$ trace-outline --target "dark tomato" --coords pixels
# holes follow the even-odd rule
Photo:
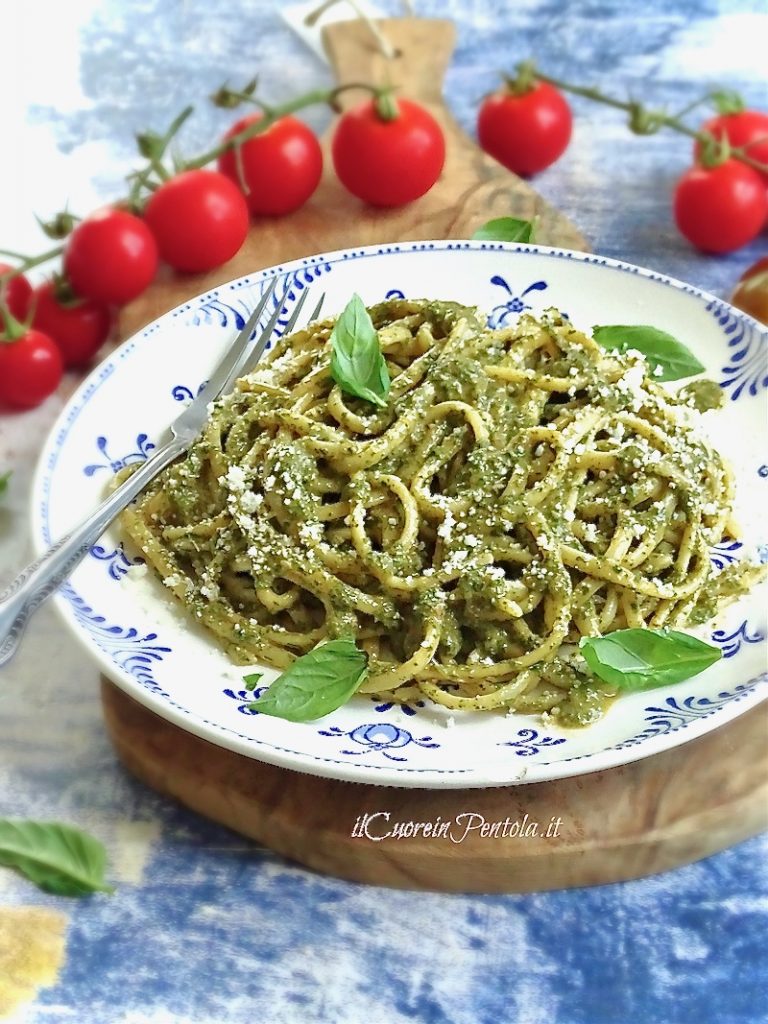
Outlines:
[[[731,300],[733,304],[763,323],[768,325],[768,257],[763,257],[750,266],[740,279],[735,289]]]
[[[34,329],[29,329],[18,340],[8,341],[0,340],[0,401],[15,408],[24,409],[35,407],[56,390],[61,380],[63,372],[63,361],[57,346],[47,335]]]
[[[768,167],[768,113],[746,110],[738,113],[719,115],[707,121],[702,127],[702,131],[706,131],[719,139],[726,137],[732,147],[743,147],[751,158]],[[701,157],[701,145],[697,142],[695,146],[696,160]],[[768,186],[768,171],[759,172]]]
[[[145,219],[155,237],[161,257],[176,270],[186,272],[201,272],[213,269],[228,261],[239,250],[247,235],[249,223],[249,212],[243,195],[234,183],[220,172],[206,170],[191,170],[181,173],[164,184],[153,193],[145,208]]]
[[[278,216],[288,214],[303,205],[316,189],[322,174],[323,160],[320,145],[314,133],[298,119],[289,116],[280,119],[263,133],[252,137],[239,146],[239,158],[233,149],[223,153],[218,159],[218,169],[243,190],[250,213],[256,215]],[[223,137],[228,140],[262,118],[257,113],[239,119]]]
[[[570,107],[561,92],[548,83],[539,82],[528,91],[519,95],[507,90],[495,93],[487,97],[480,107],[477,124],[478,137],[482,148],[512,172],[525,177],[538,173],[556,161],[567,148],[572,133],[572,116]]]
[[[112,317],[109,307],[89,299],[79,299],[63,302],[57,298],[54,282],[45,282],[34,291],[36,303],[33,320],[34,326],[54,340],[62,355],[65,367],[79,367],[88,364],[108,337],[112,324]]]
[[[441,175],[445,157],[445,143],[441,127],[427,110],[408,99],[396,99],[397,116],[390,120],[382,119],[372,99],[341,115],[333,137],[332,153],[335,170],[342,183],[353,195],[374,206],[393,207],[413,201],[427,192]]]
[[[24,275],[17,275],[6,283],[3,289],[3,296],[9,311],[17,320],[25,321],[29,310],[29,304],[32,293],[32,287]],[[13,268],[6,264],[0,262],[0,276]]]
[[[108,305],[124,305],[142,293],[154,278],[158,263],[157,246],[150,230],[141,219],[123,210],[109,208],[98,211],[76,226],[68,240],[64,255],[64,267],[68,278],[77,294]]]
[[[695,246],[705,252],[724,253],[737,249],[749,242],[759,234],[768,216],[768,195],[761,177],[756,171],[733,158],[711,168],[693,167],[684,174],[675,188],[674,201],[674,215],[679,230]]]

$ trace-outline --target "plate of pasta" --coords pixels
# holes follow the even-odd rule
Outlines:
[[[33,536],[40,552],[80,520],[112,485],[148,457],[276,276],[288,290],[284,311],[264,360],[209,410],[208,423],[188,453],[161,473],[90,552],[55,599],[65,621],[105,673],[129,694],[176,725],[239,753],[302,772],[382,785],[460,788],[534,782],[614,767],[693,739],[746,711],[768,695],[766,604],[768,461],[764,430],[768,381],[768,331],[719,299],[640,267],[565,250],[487,241],[434,241],[364,248],[309,257],[222,285],[159,318],[96,368],[64,409],[41,454],[34,487]],[[289,335],[281,327],[304,292],[326,296],[322,318]]]

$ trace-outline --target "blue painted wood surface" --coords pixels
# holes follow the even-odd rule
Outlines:
[[[7,871],[0,874],[0,903],[56,905],[70,915],[66,963],[59,984],[44,991],[22,1019],[39,1024],[71,1019],[81,1024],[299,1024],[438,1024],[620,1024],[624,1022],[755,1024],[766,1019],[768,891],[768,843],[759,838],[697,864],[650,879],[586,890],[528,896],[460,897],[376,890],[312,875],[173,805],[137,784],[120,768],[104,733],[93,669],[47,608],[35,624],[21,655],[4,676],[0,696],[0,814],[74,821],[105,839],[119,891],[76,903],[47,898]],[[238,84],[260,70],[265,93],[277,99],[328,81],[328,73],[281,24],[275,5],[236,0],[225,5],[204,0],[86,0],[70,6],[66,36],[70,89],[62,96],[54,76],[28,93],[27,124],[69,160],[95,196],[114,196],[132,157],[132,129],[163,126],[184,104],[209,94],[224,78]],[[513,3],[421,0],[418,14],[455,17],[461,38],[447,82],[447,99],[462,124],[471,132],[477,99],[495,84],[495,72],[531,55],[553,73],[678,108],[715,83],[740,89],[753,104],[768,108],[765,50],[768,16],[764,0],[650,0],[641,6],[617,0],[523,0]],[[575,101],[576,136],[564,159],[537,179],[537,187],[584,230],[596,251],[658,269],[725,296],[742,270],[767,249],[766,236],[743,251],[718,260],[697,254],[677,235],[668,210],[671,185],[689,163],[688,141],[670,134],[642,140],[629,135],[617,113]],[[3,422],[0,426],[0,450],[16,469],[15,485],[0,514],[0,564],[4,575],[20,563],[30,466],[40,432]],[[181,140],[188,150],[204,147],[229,118],[203,105]],[[32,177],[32,152],[22,152],[8,174]],[[35,2],[22,27],[33,48]],[[40,425],[49,412],[24,422]],[[319,129],[324,115],[309,117]]]

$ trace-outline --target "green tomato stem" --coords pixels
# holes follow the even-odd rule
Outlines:
[[[238,133],[195,158],[185,161],[182,166],[184,170],[199,169],[214,161],[222,154],[238,147],[255,136],[264,133],[279,119],[310,106],[318,104],[328,105],[335,111],[339,111],[338,97],[350,89],[362,89],[368,91],[377,99],[387,91],[367,84],[354,82],[342,85],[330,90],[320,89],[310,91],[282,104],[271,106],[264,106],[251,95],[242,94],[243,100],[254,103],[264,111],[264,116],[246,127]],[[232,91],[233,96],[240,95]]]
[[[523,62],[517,66],[518,77],[511,80],[515,83],[532,73],[535,79],[552,85],[561,90],[625,112],[629,115],[629,128],[637,134],[653,134],[661,128],[665,127],[699,142],[702,147],[702,162],[704,166],[712,167],[730,158],[736,159],[759,172],[768,173],[768,166],[749,156],[745,147],[730,148],[710,133],[693,129],[682,121],[681,117],[695,106],[709,98],[710,93],[675,116],[660,110],[652,110],[637,101],[623,101],[609,95],[594,87],[577,85],[544,73],[529,62]]]
[[[21,261],[19,266],[0,274],[0,287],[12,279],[39,265],[48,261],[62,254],[65,248],[62,244],[35,257],[28,257],[13,251],[0,249],[0,255],[16,259]]]

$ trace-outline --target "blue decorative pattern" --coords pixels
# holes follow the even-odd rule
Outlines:
[[[710,552],[710,560],[717,570],[723,570],[727,565],[734,563],[739,560],[739,553],[743,548],[743,544],[739,541],[733,540],[729,542],[722,542],[711,547]]]
[[[252,282],[246,278],[239,282],[240,286],[248,289],[248,299],[233,299],[228,302],[223,301],[218,291],[212,293],[211,297],[196,306],[191,321],[194,325],[209,324],[241,330],[244,326],[256,303],[256,297],[250,287]],[[301,269],[291,273],[288,279],[280,283],[262,315],[264,324],[274,312],[287,286],[289,285],[284,304],[284,311],[278,319],[275,331],[278,337],[282,335],[290,319],[292,306],[297,302],[303,291],[320,277],[331,270],[331,264],[324,261],[307,262]],[[269,282],[265,280],[262,284],[262,294],[264,289]],[[179,312],[187,312],[183,307]]]
[[[736,685],[732,692],[724,691],[719,693],[714,698],[691,696],[679,700],[669,696],[661,706],[649,706],[644,709],[648,727],[636,735],[615,745],[612,749],[620,750],[635,746],[647,740],[676,731],[699,719],[710,716],[726,704],[743,699],[754,691],[754,684]]]
[[[541,735],[537,730],[530,728],[519,729],[516,740],[505,741],[497,745],[513,747],[516,756],[527,756],[538,754],[542,748],[550,748],[565,743],[565,738],[557,738]]]
[[[547,290],[548,284],[542,280],[534,282],[527,287],[518,295],[501,275],[494,275],[491,279],[491,283],[503,289],[509,297],[506,301],[493,307],[488,317],[488,323],[491,328],[496,329],[506,325],[512,317],[516,317],[522,312],[532,308],[530,304],[524,302],[525,297],[531,292]]]
[[[359,745],[359,749],[340,749],[341,754],[352,756],[371,753],[380,753],[389,760],[397,762],[405,762],[408,758],[390,753],[394,749],[401,749],[412,744],[423,748],[434,749],[440,746],[431,736],[415,737],[407,730],[395,726],[389,723],[374,723],[361,725],[347,731],[334,726],[327,730],[318,730],[318,734],[326,737],[347,738]]]
[[[208,382],[204,380],[194,392],[189,386],[177,384],[173,387],[171,393],[174,400],[180,402],[192,401],[196,396],[200,394]]]
[[[736,655],[741,648],[742,644],[753,644],[760,643],[765,639],[765,635],[756,628],[751,636],[749,631],[748,623],[744,620],[734,632],[728,633],[724,630],[718,630],[712,633],[711,640],[722,648],[723,657],[730,658]]]
[[[148,438],[148,434],[140,433],[136,439],[136,450],[120,458],[114,459],[108,454],[108,441],[106,437],[100,435],[96,440],[96,446],[104,458],[104,462],[86,465],[83,470],[84,474],[88,477],[92,476],[98,471],[102,469],[115,473],[129,465],[140,462],[145,461],[155,446]]]
[[[409,703],[380,702],[378,697],[370,697],[375,704],[374,710],[380,713],[385,713],[389,711],[393,708],[397,708],[407,716],[411,717],[417,715],[417,709],[421,709],[425,707],[425,702],[420,700]]]
[[[259,698],[268,690],[268,686],[263,686],[250,691],[245,689],[235,690],[231,688],[226,688],[222,691],[224,695],[239,702],[237,710],[244,715],[253,716],[259,715],[261,713],[250,706],[252,702]]]
[[[154,642],[159,639],[156,633],[150,632],[142,636],[136,628],[107,624],[107,619],[95,612],[68,584],[60,589],[73,609],[76,619],[87,631],[100,649],[106,653],[117,666],[130,675],[145,688],[164,697],[169,696],[157,683],[153,674],[154,664],[163,660],[164,655],[171,653],[171,648]]]
[[[110,551],[99,545],[92,546],[90,550],[91,556],[98,560],[106,563],[109,575],[115,580],[120,580],[132,566],[145,563],[141,557],[130,559],[126,556],[122,543],[119,543],[117,548]]]
[[[768,342],[764,333],[753,323],[738,315],[716,300],[712,300],[707,305],[707,311],[711,313],[720,325],[727,340],[729,361],[722,369],[721,388],[728,390],[731,400],[737,400],[745,390],[750,396],[757,396],[759,389],[768,387]]]

